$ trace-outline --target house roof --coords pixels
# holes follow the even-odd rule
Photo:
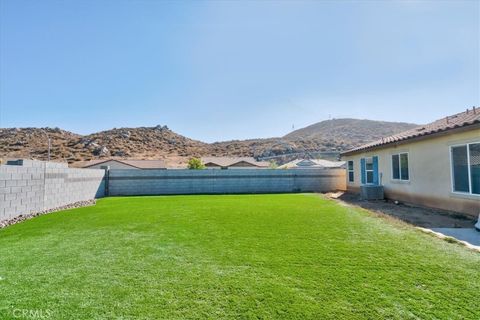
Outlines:
[[[391,136],[386,137],[341,153],[342,156],[349,155],[373,149],[385,147],[393,143],[405,142],[409,140],[429,136],[446,132],[455,129],[472,126],[480,123],[480,109],[473,107],[473,109],[468,109],[464,112],[458,113],[438,120],[431,123],[414,128]]]
[[[267,167],[271,164],[270,163],[265,161],[258,161],[252,157],[202,157],[201,159],[204,164],[206,164],[210,163],[215,164],[221,167],[228,167],[241,162],[246,162],[258,167]]]
[[[340,168],[345,165],[345,161],[331,161],[323,159],[298,159],[291,161],[281,166],[279,166],[279,169],[290,168],[313,168],[311,167],[318,168]]]
[[[83,168],[87,168],[96,165],[104,163],[111,161],[114,161],[127,165],[140,169],[165,169],[166,167],[165,162],[162,160],[133,160],[108,159],[104,160],[94,160],[90,161],[83,165],[82,166]]]

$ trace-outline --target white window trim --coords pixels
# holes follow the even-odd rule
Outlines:
[[[396,182],[400,182],[398,181],[405,182],[410,182],[410,178],[411,174],[410,169],[410,161],[409,152],[401,152],[399,153],[391,154],[390,162],[391,168],[391,179]],[[403,154],[407,154],[408,167],[407,165],[409,179],[402,179],[401,176],[401,162],[400,155],[402,155]],[[399,178],[397,179],[394,178],[393,166],[392,164],[394,154],[399,156]]]
[[[348,160],[347,163],[347,181],[350,183],[354,183],[355,181],[355,175],[354,171],[355,173],[354,167],[355,163],[354,160]],[[353,173],[353,181],[350,181],[350,173]],[[349,162],[352,162],[352,169],[349,169]]]
[[[374,183],[374,171],[373,156],[371,157],[365,157],[365,184],[368,185],[373,185]],[[367,159],[371,159],[372,163],[372,168],[371,170],[367,170]],[[372,172],[372,182],[368,182],[368,176],[367,172]]]
[[[468,142],[451,145],[450,145],[449,149],[450,155],[450,169],[451,187],[451,191],[453,194],[466,195],[477,197],[480,197],[480,194],[476,194],[472,193],[471,169],[470,166],[470,150],[469,145],[472,144],[479,144],[480,142],[480,141],[471,141],[473,142]],[[467,158],[468,176],[469,188],[469,192],[465,192],[457,191],[454,190],[454,179],[453,160],[452,149],[455,147],[459,147],[462,146],[466,146],[467,150]]]

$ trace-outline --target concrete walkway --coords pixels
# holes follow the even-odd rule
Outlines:
[[[433,231],[441,233],[447,236],[453,237],[459,240],[461,240],[469,243],[475,246],[480,246],[480,232],[473,228],[432,228]]]

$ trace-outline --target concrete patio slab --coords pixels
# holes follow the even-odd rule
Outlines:
[[[469,243],[475,246],[480,246],[480,232],[473,228],[432,228],[433,231],[441,233],[447,236],[453,237],[459,240],[461,240]]]

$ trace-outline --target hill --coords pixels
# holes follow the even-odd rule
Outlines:
[[[208,144],[190,139],[175,133],[165,126],[158,126],[154,127],[148,127],[112,129],[84,136],[56,128],[18,128],[0,129],[0,158],[19,157],[39,159],[47,159],[48,147],[47,134],[51,141],[51,159],[68,161],[69,163],[109,157],[124,158],[163,158],[167,156],[179,156],[183,157],[207,154]]]
[[[47,134],[51,141],[51,159],[67,161],[71,163],[102,158],[157,159],[164,159],[170,166],[176,166],[185,162],[191,156],[244,156],[265,157],[296,153],[331,152],[339,152],[377,139],[381,137],[404,131],[416,126],[412,124],[350,119],[336,119],[321,122],[293,132],[280,138],[241,140],[207,143],[191,139],[176,133],[165,126],[130,128],[117,128],[88,135],[80,135],[57,128],[12,128],[0,129],[0,158],[12,158],[16,157],[40,159],[47,159]]]
[[[356,146],[404,131],[414,128],[419,125],[409,123],[397,122],[391,122],[367,120],[353,119],[346,118],[344,119],[335,119],[319,122],[301,129],[296,130],[283,137],[288,140],[311,139],[332,140],[337,142],[342,141],[347,145],[352,146]]]
[[[340,152],[378,139],[387,136],[411,129],[418,126],[415,124],[355,119],[334,119],[320,122],[292,132],[280,138],[241,140],[219,142],[211,144],[211,152],[220,154],[224,153],[238,155],[246,154],[257,157],[268,157],[287,153]]]
[[[14,157],[19,157],[39,159],[47,159],[48,149],[48,142],[47,135],[51,139],[52,149],[52,159],[62,159],[69,155],[73,151],[69,145],[74,141],[81,139],[81,135],[77,134],[57,128],[0,128],[0,158]]]

